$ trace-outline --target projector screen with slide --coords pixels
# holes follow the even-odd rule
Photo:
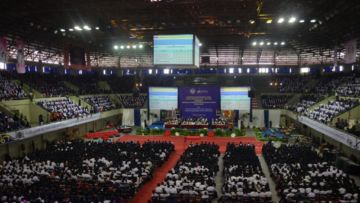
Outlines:
[[[178,108],[178,88],[176,87],[149,87],[148,93],[149,99],[149,109],[152,110],[174,110]]]
[[[250,110],[250,98],[248,97],[248,93],[250,89],[250,87],[221,87],[220,93],[221,101],[221,110],[243,110],[247,111]]]
[[[199,63],[200,51],[199,49],[200,45],[200,41],[194,35],[190,34],[181,34],[179,35],[155,35],[153,39],[154,41],[154,65],[166,66],[167,65],[179,66],[194,67],[199,67]]]

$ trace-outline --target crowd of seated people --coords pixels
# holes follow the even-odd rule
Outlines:
[[[136,96],[136,97],[132,95],[119,95],[119,98],[123,107],[126,108],[142,108],[144,107],[147,100],[147,96],[143,95]]]
[[[78,95],[82,95],[99,94],[104,94],[111,93],[111,90],[105,89],[103,89],[98,86],[98,82],[102,79],[95,75],[74,75],[67,77],[65,80],[76,86],[79,88],[78,93]]]
[[[125,202],[133,196],[138,188],[152,177],[152,171],[166,161],[169,155],[174,149],[174,144],[167,142],[147,142],[142,145],[138,143],[128,142],[118,142],[114,143],[102,142],[64,141],[49,146],[46,150],[33,152],[22,159],[4,161],[0,166],[0,186],[1,202]]]
[[[182,120],[179,118],[173,118],[171,119],[170,119],[164,122],[166,123],[163,124],[167,125],[176,126],[180,125],[180,124]]]
[[[312,119],[325,123],[329,123],[336,116],[342,113],[347,111],[356,106],[359,105],[359,101],[355,99],[346,99],[336,98],[336,100],[330,101],[326,104],[323,104],[311,111],[309,110],[304,111],[304,115]]]
[[[263,108],[268,109],[273,109],[284,108],[286,104],[290,98],[290,96],[288,95],[261,95],[262,103]]]
[[[348,132],[357,136],[360,136],[360,123],[358,119],[351,127],[347,119],[337,118],[335,125],[336,128],[347,131]]]
[[[27,98],[27,95],[20,85],[17,84],[13,82],[2,74],[0,76],[0,101],[5,100],[23,99]]]
[[[219,117],[211,120],[213,121],[211,122],[213,126],[214,125],[218,126],[225,125],[223,126],[227,125],[228,121],[228,119],[221,117]]]
[[[111,110],[116,109],[116,105],[111,101],[110,97],[105,95],[102,96],[96,95],[92,96],[88,96],[84,97],[84,100],[88,103],[94,108],[95,112],[100,112],[107,111]]]
[[[351,77],[343,76],[345,77],[339,76],[341,77],[322,77],[315,87],[312,91],[317,94],[326,95],[332,95],[339,86],[347,81],[351,79]]]
[[[218,164],[219,150],[219,146],[211,143],[203,143],[199,144],[190,144],[177,163],[175,167],[168,172],[164,181],[155,188],[152,195],[151,203],[174,202],[182,203],[193,202],[211,203],[213,199],[217,197],[217,194],[215,186],[215,178],[216,174],[219,169]]]
[[[345,97],[360,97],[360,77],[355,77],[354,75],[354,77],[346,81],[346,82],[336,89],[336,91],[337,95]]]
[[[309,80],[307,79],[309,78],[301,77],[283,77],[285,78],[281,78],[278,83],[280,84],[279,87],[279,91],[282,93],[301,93],[306,92],[309,90],[305,87]]]
[[[26,120],[28,119],[22,117],[22,114],[20,117],[15,114],[14,116],[8,116],[6,115],[2,112],[0,112],[0,133],[9,132],[19,130],[21,129],[30,127],[30,123]]]
[[[354,202],[354,203],[359,201],[359,189],[354,180],[341,170],[330,163],[326,162],[309,146],[297,145],[282,145],[278,148],[274,147],[272,143],[270,142],[263,146],[263,155],[270,169],[270,172],[277,186],[278,193],[284,202]]]
[[[255,146],[250,144],[242,144],[236,145],[232,143],[227,145],[227,149],[224,156],[224,176],[225,182],[222,188],[223,192],[222,191],[223,195],[220,201],[224,203],[239,202],[271,202],[271,192],[269,187],[268,182],[262,171],[259,160],[255,152]]]
[[[288,106],[287,109],[291,110],[297,113],[301,113],[305,112],[308,108],[314,105],[319,102],[319,101],[323,99],[323,96],[318,94],[306,94],[301,96],[298,103],[294,105]]]
[[[38,91],[46,97],[58,97],[75,94],[74,93],[74,91],[65,86],[63,81],[64,77],[53,74],[21,74],[23,75],[18,74],[17,77],[19,79],[24,83],[28,84],[31,88],[36,90]]]
[[[198,118],[186,118],[182,119],[181,124],[183,126],[191,126],[204,125],[208,125],[209,123],[207,118],[200,117]]]
[[[58,121],[67,119],[76,118],[87,116],[90,112],[87,108],[84,108],[75,104],[72,100],[68,98],[64,98],[64,99],[51,100],[47,100],[39,101],[40,102],[36,103],[51,113],[49,121],[50,119],[51,123],[53,121]]]

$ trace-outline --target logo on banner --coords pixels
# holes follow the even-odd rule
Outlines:
[[[191,94],[195,94],[196,93],[196,89],[195,88],[191,88],[190,91]]]

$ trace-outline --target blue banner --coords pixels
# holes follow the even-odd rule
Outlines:
[[[212,118],[216,118],[216,111],[220,109],[220,88],[213,86],[199,86],[195,87],[179,87],[179,107],[182,118],[197,118],[201,117],[208,118],[210,121]]]

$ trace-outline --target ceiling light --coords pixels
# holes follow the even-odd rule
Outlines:
[[[285,45],[285,44],[284,40],[282,43],[281,41],[281,45]]]
[[[60,29],[61,32],[65,32],[67,30],[64,29]]]
[[[279,18],[277,22],[280,24],[284,22],[284,18]]]
[[[316,19],[311,19],[310,21],[311,23],[315,23],[316,21]]]
[[[142,49],[143,47],[142,43],[141,45],[140,43],[139,48]]]
[[[72,28],[67,29],[71,32],[73,32],[75,30]]]
[[[266,22],[267,24],[271,24],[272,23],[272,19],[268,19]]]
[[[83,26],[83,30],[84,29],[88,31],[92,30],[91,29],[88,25],[84,25],[86,26]]]
[[[202,43],[199,43],[199,47],[203,46],[202,45]]]
[[[268,47],[270,44],[271,46],[271,42],[267,42]]]
[[[132,48],[135,49],[138,47],[136,45],[132,45]]]
[[[119,48],[118,45],[114,45],[113,49],[114,48],[116,50],[120,49]]]
[[[57,34],[58,32],[58,30],[56,30],[55,29],[54,34]]]
[[[303,19],[299,20],[299,23],[304,23],[305,21],[306,20]]]
[[[255,20],[249,20],[250,25],[251,24],[254,24],[255,22]]]
[[[120,49],[124,49],[125,47],[126,46],[122,45],[121,44]]]
[[[98,26],[94,29],[99,30],[100,28]]]
[[[74,29],[78,31],[82,31],[82,28],[79,26],[74,26]]]
[[[259,43],[260,46],[263,46],[264,44],[263,40],[262,42]]]
[[[288,23],[292,24],[293,23],[297,20],[296,19],[295,17],[291,17],[288,21]]]
[[[256,46],[257,44],[257,42],[255,40],[252,44],[252,46]]]
[[[131,48],[130,45],[127,45],[126,48],[129,49]]]
[[[274,45],[278,45],[278,42],[274,42]]]

